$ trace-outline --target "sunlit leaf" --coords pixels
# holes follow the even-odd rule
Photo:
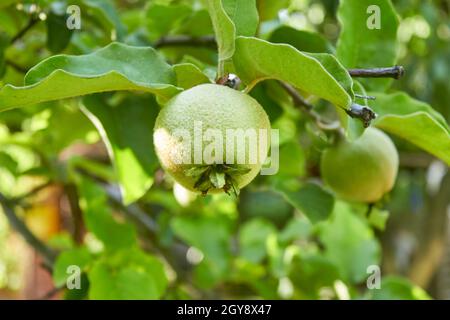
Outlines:
[[[159,299],[167,288],[167,277],[165,273],[163,264],[156,258],[137,249],[123,250],[98,260],[95,263],[88,274],[90,284],[89,299],[96,299],[105,300],[134,299],[138,300],[147,299]]]
[[[421,288],[415,285],[408,280],[407,279],[395,276],[389,276],[382,279],[381,284],[379,289],[373,289],[368,292],[369,297],[374,300],[428,300],[432,298]]]
[[[221,0],[204,0],[203,2],[208,10],[214,28],[216,39],[218,45],[219,57],[219,63],[223,64],[226,61],[232,57],[235,49],[235,36],[236,30],[234,25],[231,19],[229,18],[224,9]]]
[[[396,64],[398,47],[397,40],[397,28],[399,23],[399,19],[390,0],[361,0],[357,1],[347,0],[342,0],[339,7],[338,16],[341,26],[341,32],[337,47],[337,56],[344,66],[348,68],[368,68],[392,66]],[[371,79],[363,82],[370,89],[384,90],[391,81],[388,79]]]
[[[323,36],[318,33],[303,30],[299,30],[292,27],[283,25],[272,32],[268,40],[273,43],[282,43],[289,44],[301,51],[312,53],[334,53],[335,49]]]
[[[378,114],[378,118],[372,124],[385,131],[400,137],[430,153],[441,159],[450,165],[450,131],[448,125],[443,117],[426,103],[414,99],[403,93],[384,94],[376,93],[369,93],[377,98],[370,104],[374,111]]]
[[[236,30],[236,36],[254,36],[258,27],[258,13],[256,5],[256,0],[222,0],[223,8],[224,6],[225,11],[229,17],[234,23]]]
[[[236,72],[243,81],[246,84],[251,88],[259,82],[268,79],[277,79],[289,83],[299,89],[329,101],[339,107],[346,109],[350,106],[352,99],[345,89],[331,73],[321,64],[319,60],[307,54],[302,53],[290,45],[282,44],[273,44],[266,41],[250,37],[238,37],[236,41],[236,52],[233,57]],[[331,58],[325,59],[333,68],[337,67],[337,63],[331,64]],[[342,70],[335,69],[334,72],[339,72],[339,77],[342,73]]]
[[[84,221],[88,230],[91,232],[102,242],[106,249],[110,250],[114,250],[122,248],[131,248],[136,245],[136,233],[133,225],[129,223],[116,221],[114,217],[111,209],[108,205],[108,199],[106,193],[101,186],[86,178],[82,178],[78,184],[80,196],[80,206],[83,212]]]
[[[91,54],[79,56],[59,55],[47,59],[40,63],[29,71],[25,79],[26,87],[18,87],[7,85],[0,90],[0,111],[16,107],[47,101],[56,100],[99,92],[123,90],[136,90],[150,92],[167,99],[178,93],[181,89],[174,86],[176,79],[174,71],[152,48],[133,47],[117,43],[114,43]]]
[[[378,265],[380,257],[380,246],[375,238],[372,230],[367,224],[367,222],[352,212],[350,205],[338,202],[335,207],[333,214],[328,222],[321,226],[319,236],[321,241],[325,247],[325,256],[337,266],[340,274],[345,280],[357,283],[367,278],[367,268],[372,265]]]
[[[154,98],[147,96],[131,96],[127,97],[117,105],[111,106],[107,104],[106,96],[98,95],[92,95],[84,98],[83,102],[86,112],[101,134],[110,152],[123,195],[123,199],[125,203],[130,203],[142,197],[152,184],[154,172],[158,164],[153,145],[153,126],[159,110],[158,106]]]
[[[89,252],[85,247],[80,247],[78,248],[70,249],[62,252],[57,258],[55,264],[53,268],[53,279],[56,286],[60,286],[66,284],[68,277],[74,274],[75,269],[71,269],[71,266],[78,267],[80,272],[84,271],[85,266],[92,261],[93,258]]]
[[[211,83],[210,79],[196,66],[190,63],[184,63],[178,64],[173,66],[173,69],[176,75],[177,81],[177,86],[184,89],[188,89],[200,84],[207,83]]]

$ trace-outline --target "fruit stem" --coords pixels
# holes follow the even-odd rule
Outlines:
[[[353,103],[350,108],[346,110],[346,112],[350,117],[355,118],[361,119],[365,128],[369,127],[372,120],[376,119],[376,114],[371,108],[354,103]]]

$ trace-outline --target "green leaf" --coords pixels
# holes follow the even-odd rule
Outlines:
[[[3,77],[6,70],[5,52],[8,47],[10,43],[10,41],[9,37],[5,32],[1,31],[0,32],[0,78],[2,78]]]
[[[265,220],[266,219],[257,218],[251,220],[246,223],[240,228],[239,235],[239,241],[240,255],[247,260],[254,263],[260,263],[267,253],[266,248],[266,241],[269,235],[277,232],[276,228],[270,223]]]
[[[203,0],[204,5],[208,10],[213,26],[218,46],[219,58],[219,64],[223,65],[227,60],[231,59],[234,53],[235,49],[235,36],[236,30],[234,25],[231,19],[229,18],[224,9],[221,0]],[[220,73],[218,77],[222,76]]]
[[[50,11],[48,15],[46,20],[47,32],[47,48],[53,53],[58,53],[64,50],[70,42],[73,32],[73,31],[66,27],[67,15],[65,12],[65,4],[58,2],[53,5],[54,9]],[[64,5],[61,11],[59,5]]]
[[[332,211],[334,206],[334,198],[332,195],[316,184],[312,183],[308,183],[301,187],[298,191],[280,190],[287,200],[290,203],[297,209],[304,213],[309,220],[313,223],[316,223],[324,220],[328,218]]]
[[[282,43],[289,44],[296,48],[297,50],[312,53],[328,53],[332,54],[335,50],[331,43],[326,40],[323,36],[318,33],[303,30],[299,30],[289,26],[281,26],[273,31],[268,40],[273,43]]]
[[[120,251],[112,255],[103,257],[94,264],[88,275],[90,284],[89,298],[96,300],[114,300],[131,299],[129,300],[157,299],[161,298],[167,287],[168,283],[163,264],[153,256],[149,255],[138,249]]]
[[[289,276],[296,289],[300,291],[299,294],[301,299],[320,299],[320,290],[324,287],[334,287],[334,282],[340,278],[339,271],[335,264],[330,259],[318,254],[306,254],[295,255],[290,269]]]
[[[330,54],[326,53],[304,53],[318,60],[322,65],[334,78],[334,79],[338,81],[342,88],[344,88],[352,100],[354,98],[353,85],[353,81],[351,77],[348,72],[336,58],[336,57]]]
[[[342,0],[339,7],[338,16],[341,26],[341,32],[337,47],[337,57],[346,68],[365,68],[382,67],[395,65],[397,58],[398,45],[396,39],[399,19],[390,0],[362,0],[358,1]],[[367,87],[376,90],[384,90],[391,81],[390,79],[372,79],[363,82]],[[380,28],[369,28],[374,20],[379,18]],[[380,8],[377,17],[377,13],[367,12],[371,6]]]
[[[312,56],[301,52],[289,45],[283,44],[273,44],[266,41],[255,38],[247,37],[238,37],[236,40],[236,51],[233,57],[236,72],[244,83],[248,85],[248,90],[261,81],[268,79],[276,79],[287,82],[299,89],[329,101],[339,107],[346,109],[351,105],[352,98],[346,90],[332,74],[321,64],[319,60]],[[330,58],[326,58],[327,63],[331,61]],[[343,72],[339,70],[339,77]],[[338,66],[334,62],[333,67]]]
[[[292,0],[257,0],[257,6],[261,22],[262,21],[264,21],[273,19],[277,17],[279,11],[284,8],[288,7],[291,1]]]
[[[121,223],[115,220],[113,213],[109,205],[107,196],[105,190],[100,186],[86,178],[81,178],[78,184],[78,188],[80,195],[80,205],[83,211],[84,220],[89,231],[90,231],[102,242],[106,249],[116,250],[123,248],[130,248],[136,245],[136,233],[133,225],[125,222]]]
[[[230,231],[224,219],[220,217],[196,217],[178,216],[172,220],[171,225],[175,234],[190,245],[195,247],[203,253],[204,257],[201,263],[197,266],[195,275],[197,279],[202,287],[210,287],[227,275],[231,253],[230,242]]]
[[[159,108],[154,98],[150,96],[127,96],[118,105],[112,106],[108,105],[105,95],[91,95],[83,99],[84,109],[89,117],[96,126],[108,148],[120,184],[124,202],[128,204],[135,201],[144,195],[153,183],[153,176],[158,164],[153,145],[153,126],[159,111]]]
[[[113,43],[91,54],[79,56],[59,55],[48,58],[30,70],[25,78],[26,87],[16,87],[8,84],[0,90],[0,111],[31,104],[47,101],[55,100],[101,92],[123,90],[138,90],[153,93],[165,99],[168,99],[182,90],[174,86],[176,80],[174,71],[153,48],[133,47],[117,43]]]
[[[256,0],[222,0],[223,8],[224,6],[225,11],[229,17],[234,23],[236,30],[236,36],[254,36],[257,30],[259,21],[258,13],[256,5]]]
[[[209,176],[209,178],[214,187],[220,189],[224,187],[226,182],[225,178],[225,174],[222,172],[218,172],[215,170],[213,170]]]
[[[0,151],[0,168],[8,170],[9,172],[15,176],[17,176],[19,173],[18,163],[11,155],[6,152],[2,151]]]
[[[380,209],[375,207],[371,209],[368,219],[369,223],[374,227],[382,231],[385,229],[386,224],[389,217],[389,211]]]
[[[194,37],[198,37],[208,35],[210,35],[214,33],[213,27],[208,11],[204,9],[196,10],[190,15],[188,19],[183,22],[176,30],[177,34],[190,35]]]
[[[68,276],[72,275],[68,271],[70,266],[75,266],[79,267],[81,271],[93,260],[87,248],[83,247],[71,249],[62,252],[57,258],[55,264],[53,268],[53,279],[55,286],[61,286],[65,284],[67,280]]]
[[[337,265],[342,279],[356,283],[360,282],[367,278],[367,268],[371,265],[378,265],[380,256],[380,247],[374,236],[372,229],[368,226],[366,221],[362,219],[353,212],[348,204],[341,202],[337,202],[333,214],[329,221],[319,227],[319,236],[321,241],[325,247],[325,257]]]
[[[381,288],[368,291],[368,295],[370,299],[377,300],[428,300],[432,298],[421,288],[417,286],[412,283],[407,279],[395,276],[389,276],[383,278],[381,282]]]
[[[0,4],[0,9],[6,8],[7,7],[13,4],[18,2],[20,0],[2,0],[2,2]]]
[[[117,40],[115,39],[120,40],[125,36],[126,32],[125,26],[122,23],[115,7],[112,1],[108,0],[78,0],[78,2],[81,7],[81,12],[85,12],[89,15],[93,17],[109,32],[108,36],[111,36],[112,40]]]
[[[190,15],[192,11],[190,7],[186,5],[181,4],[177,5],[165,5],[156,3],[152,3],[149,7],[146,13],[147,28],[151,36],[151,38],[156,40],[162,36],[169,34],[172,30],[176,28],[180,23]]]
[[[207,83],[211,83],[210,79],[196,66],[190,63],[183,63],[181,64],[173,65],[173,69],[176,75],[177,82],[177,86],[186,90],[187,89],[191,88],[200,84]]]
[[[371,104],[372,109],[379,115],[373,124],[383,130],[400,137],[430,153],[439,158],[450,165],[450,130],[445,120],[442,116],[426,103],[416,100],[404,93],[383,94],[375,93],[369,93],[377,98]]]

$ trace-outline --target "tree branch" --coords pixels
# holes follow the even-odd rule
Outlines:
[[[340,130],[340,125],[338,121],[332,122],[325,122],[319,114],[313,110],[313,105],[304,99],[293,87],[286,83],[279,81],[279,83],[291,97],[294,103],[294,105],[302,109],[309,117],[315,121],[315,122],[321,129],[331,131],[336,131]]]
[[[83,216],[82,211],[79,205],[79,197],[77,187],[73,184],[67,184],[63,186],[70,208],[73,220],[73,238],[77,244],[81,244],[83,240],[84,231],[83,220]]]
[[[6,65],[7,65],[11,67],[17,71],[21,73],[27,73],[28,70],[26,68],[19,65],[13,61],[9,60],[7,60],[5,61]]]
[[[352,77],[371,78],[393,78],[398,80],[399,79],[404,75],[404,68],[401,66],[394,66],[392,67],[379,68],[363,69],[349,69],[348,72]]]
[[[12,227],[19,233],[20,233],[30,246],[32,246],[36,251],[42,255],[47,266],[47,267],[51,268],[56,258],[56,254],[53,250],[48,247],[32,233],[21,219],[17,216],[13,207],[13,203],[0,193],[0,203],[3,209],[4,213]]]
[[[12,44],[14,43],[21,38],[32,28],[40,21],[38,17],[36,16],[32,16],[29,21],[25,27],[19,31],[16,35],[12,37],[10,43]]]
[[[214,36],[193,37],[191,36],[180,35],[176,36],[164,37],[161,38],[153,44],[153,47],[157,49],[165,47],[173,47],[182,46],[199,47],[197,46],[205,47],[213,49],[217,49],[217,44]]]

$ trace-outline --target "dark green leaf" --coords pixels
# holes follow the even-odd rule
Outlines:
[[[87,113],[89,117],[97,127],[110,151],[113,161],[117,176],[122,188],[124,203],[130,203],[135,201],[144,195],[153,182],[154,171],[159,164],[154,151],[153,140],[153,128],[159,109],[153,97],[147,96],[128,96],[117,105],[113,106],[108,105],[106,101],[107,96],[103,95],[92,95],[84,98],[83,102]]]
[[[170,4],[172,5],[165,5],[156,3],[152,3],[149,7],[146,13],[147,28],[152,38],[156,40],[160,37],[168,34],[180,24],[184,20],[191,14],[191,8],[188,6],[180,4],[178,5]]]
[[[328,218],[332,211],[334,206],[334,197],[316,184],[312,183],[308,183],[300,188],[298,191],[293,191],[283,190],[281,191],[288,201],[296,208],[305,214],[312,223],[316,223],[324,220]]]
[[[72,274],[68,272],[70,266],[74,266],[78,267],[82,271],[92,260],[91,255],[85,247],[80,247],[78,248],[70,249],[63,252],[57,257],[55,264],[53,268],[53,279],[56,286],[61,286],[66,284],[67,278]]]
[[[291,45],[300,51],[312,53],[328,53],[332,54],[335,50],[333,46],[321,35],[317,33],[312,32],[303,30],[299,30],[289,26],[281,26],[272,32],[268,40],[273,43],[283,43]]]
[[[70,30],[66,25],[67,16],[65,12],[62,14],[52,11],[48,15],[46,20],[47,30],[47,48],[53,53],[58,53],[64,50],[70,42],[74,30]]]
[[[106,249],[114,250],[124,248],[130,248],[136,245],[136,233],[133,225],[125,222],[119,222],[113,217],[113,213],[109,205],[106,193],[102,187],[91,181],[86,178],[82,178],[78,184],[78,188],[80,195],[80,205],[83,211],[84,220],[89,231],[90,231],[102,242]]]

